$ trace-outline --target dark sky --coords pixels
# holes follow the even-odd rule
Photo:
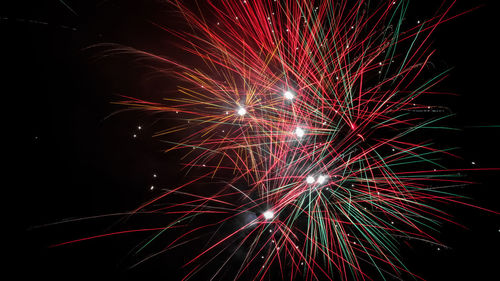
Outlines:
[[[139,234],[106,238],[58,248],[48,248],[50,244],[106,232],[116,222],[116,218],[96,220],[36,228],[31,227],[62,220],[131,210],[158,193],[149,186],[159,187],[182,181],[177,155],[161,153],[163,144],[150,135],[169,122],[145,114],[126,112],[106,118],[121,108],[110,103],[121,99],[120,94],[143,98],[157,98],[158,88],[167,91],[175,88],[174,83],[151,78],[147,68],[125,58],[100,61],[96,52],[83,49],[101,42],[117,43],[175,57],[180,55],[165,33],[154,27],[150,21],[177,26],[169,8],[156,1],[67,1],[71,10],[59,1],[19,1],[0,8],[3,60],[6,64],[2,93],[9,98],[3,104],[10,114],[5,121],[16,127],[8,137],[15,142],[13,163],[15,183],[6,187],[15,190],[13,197],[3,199],[10,201],[17,246],[15,260],[22,270],[19,274],[42,280],[70,280],[84,278],[119,280],[144,280],[148,278],[176,280],[183,274],[177,270],[185,252],[175,251],[134,269],[127,269],[131,262],[128,252],[146,236]],[[499,167],[500,128],[472,128],[477,125],[500,125],[498,102],[498,11],[492,7],[493,1],[461,1],[452,11],[456,13],[476,7],[471,2],[485,6],[441,26],[434,36],[434,47],[438,50],[435,62],[437,68],[453,67],[450,77],[438,88],[459,95],[442,101],[457,114],[450,124],[465,130],[440,140],[462,148],[457,153],[464,158],[455,164],[470,169],[472,160],[480,167]],[[449,206],[448,210],[466,229],[445,223],[438,237],[451,248],[438,250],[434,246],[416,243],[412,249],[403,248],[402,252],[409,269],[428,280],[497,280],[500,248],[500,216],[470,208]],[[457,191],[474,198],[468,202],[499,211],[499,172],[470,173],[470,179],[481,183]],[[436,1],[417,1],[409,17],[430,14]],[[153,226],[160,218],[149,218],[143,221],[129,221],[128,226]]]

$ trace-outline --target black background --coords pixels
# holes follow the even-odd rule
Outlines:
[[[47,248],[51,244],[105,232],[117,218],[89,221],[42,227],[37,226],[62,220],[131,210],[157,193],[160,187],[183,181],[176,155],[162,154],[162,143],[152,138],[157,118],[145,114],[127,113],[109,116],[121,108],[110,102],[120,100],[119,94],[154,100],[160,89],[167,91],[175,88],[175,81],[162,81],[149,77],[150,70],[126,59],[99,62],[95,53],[83,49],[96,43],[107,42],[118,43],[173,57],[179,56],[179,52],[171,43],[168,36],[149,22],[176,25],[169,6],[156,1],[67,1],[74,13],[59,1],[11,2],[0,10],[1,21],[3,69],[8,73],[2,77],[3,107],[9,112],[5,122],[15,127],[5,135],[16,144],[5,148],[16,155],[11,163],[13,182],[4,186],[15,194],[4,199],[9,206],[9,216],[13,222],[8,232],[14,231],[16,252],[11,257],[19,267],[19,275],[38,279],[65,280],[85,278],[119,280],[142,280],[147,279],[180,280],[181,272],[176,269],[185,257],[183,252],[173,251],[133,269],[127,269],[130,264],[128,253],[146,234],[133,234],[100,239],[57,248]],[[499,128],[473,128],[473,126],[500,124],[498,104],[498,11],[492,7],[494,1],[459,1],[452,13],[459,13],[483,5],[478,9],[442,25],[432,38],[437,52],[434,62],[437,69],[454,68],[446,81],[439,86],[440,90],[459,94],[441,101],[457,114],[451,124],[464,130],[441,140],[462,148],[456,153],[464,158],[454,165],[470,168],[473,160],[482,168],[498,167],[500,135]],[[417,243],[411,248],[402,247],[402,254],[410,270],[428,280],[498,280],[500,221],[497,215],[471,208],[453,206],[448,209],[455,221],[467,227],[463,228],[444,223],[440,234],[435,235],[450,248],[437,250],[436,246]],[[469,173],[470,178],[480,183],[458,191],[473,198],[467,202],[498,211],[498,171]],[[406,20],[413,21],[430,16],[438,1],[417,1]],[[129,224],[154,226],[155,218]],[[150,185],[157,187],[151,192]]]

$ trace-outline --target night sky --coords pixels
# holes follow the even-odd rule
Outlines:
[[[139,112],[121,111],[123,107],[111,103],[122,99],[120,95],[159,100],[162,93],[175,90],[175,81],[155,76],[151,69],[125,56],[103,59],[95,49],[89,47],[99,43],[115,43],[147,50],[157,54],[189,60],[188,56],[174,46],[174,40],[151,22],[183,28],[169,6],[157,1],[67,1],[68,7],[61,1],[8,1],[10,5],[0,8],[0,23],[4,61],[8,70],[2,93],[14,101],[3,104],[10,111],[6,121],[16,128],[11,133],[3,132],[15,143],[14,182],[3,186],[15,190],[14,198],[3,198],[13,203],[10,208],[15,232],[16,252],[13,258],[20,267],[19,275],[42,280],[71,280],[83,278],[118,280],[179,280],[186,271],[178,270],[195,246],[168,252],[132,269],[128,269],[136,260],[128,254],[147,234],[120,235],[49,249],[52,244],[109,231],[120,218],[115,217],[45,226],[66,219],[129,211],[157,195],[162,187],[183,182],[183,176],[178,159],[181,154],[161,152],[166,145],[151,135],[157,131],[170,125],[171,120]],[[492,7],[493,1],[462,1],[458,2],[452,13],[469,10],[483,4],[480,8],[440,26],[433,36],[433,46],[437,51],[433,62],[438,70],[453,67],[449,77],[438,86],[438,90],[458,94],[435,102],[449,107],[457,115],[449,121],[451,126],[464,129],[438,138],[439,143],[451,147],[462,147],[455,153],[463,157],[449,165],[465,168],[499,168],[500,128],[478,128],[474,126],[500,125],[498,80],[498,10]],[[441,248],[423,243],[414,243],[411,248],[402,244],[401,251],[409,269],[427,280],[498,280],[500,241],[500,216],[480,210],[459,206],[444,206],[456,222],[466,227],[444,223],[437,237],[450,248]],[[454,191],[472,198],[467,202],[500,212],[498,171],[468,172],[468,178],[479,183]],[[431,14],[438,1],[414,1],[408,21]],[[163,218],[159,217],[133,218],[126,222],[127,228],[155,226]]]

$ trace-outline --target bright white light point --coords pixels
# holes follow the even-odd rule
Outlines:
[[[151,185],[150,190],[153,190],[154,188],[154,186],[152,186]]]
[[[322,184],[326,181],[326,176],[322,175],[320,175],[317,180],[317,183]]]
[[[246,114],[247,112],[245,108],[242,107],[241,106],[237,112],[240,116],[242,116]]]
[[[470,163],[473,165],[477,164],[473,161]]]
[[[138,126],[138,129],[141,130],[143,128],[140,126]]]
[[[153,177],[156,178],[158,176],[155,174],[153,174]]]
[[[314,183],[315,180],[313,176],[309,176],[306,178],[306,182],[310,184]]]
[[[267,220],[269,220],[273,218],[274,216],[274,212],[270,210],[266,211],[263,214],[264,218]]]
[[[305,135],[305,131],[302,128],[298,127],[297,127],[295,131],[296,136],[300,138],[304,136]]]
[[[284,93],[284,97],[289,100],[292,100],[294,97],[293,93],[289,91],[287,91]]]
[[[133,134],[133,137],[136,138],[138,136],[135,134]]]

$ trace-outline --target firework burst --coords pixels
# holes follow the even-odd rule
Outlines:
[[[187,179],[185,184],[167,189],[164,193],[134,210],[135,215],[142,212],[166,214],[172,218],[165,227],[132,231],[156,231],[155,235],[138,247],[137,252],[144,251],[153,240],[161,239],[166,232],[184,229],[159,254],[198,238],[207,241],[206,246],[186,262],[186,280],[197,274],[209,274],[207,280],[222,278],[262,280],[273,273],[290,280],[300,276],[307,280],[339,279],[379,279],[364,272],[366,268],[374,268],[380,276],[400,274],[407,271],[398,254],[398,240],[415,239],[440,244],[430,233],[441,221],[449,221],[449,217],[436,206],[444,202],[457,203],[457,196],[443,191],[442,187],[469,183],[453,176],[457,173],[438,163],[443,156],[452,157],[448,149],[436,149],[422,134],[448,115],[442,114],[428,118],[417,112],[436,108],[418,103],[418,96],[431,93],[431,88],[446,76],[447,71],[430,76],[427,69],[434,51],[430,48],[429,37],[438,25],[450,19],[447,14],[452,4],[443,6],[442,12],[427,20],[409,25],[404,22],[408,1],[383,1],[376,5],[368,1],[276,1],[256,0],[252,1],[209,1],[191,6],[179,1],[171,1],[190,27],[188,32],[157,25],[183,42],[179,47],[203,62],[195,67],[143,51],[113,46],[110,53],[128,53],[167,64],[160,72],[179,84],[179,92],[157,103],[130,98],[117,103],[128,107],[176,117],[180,121],[155,134],[170,144],[167,151],[183,150]]]

